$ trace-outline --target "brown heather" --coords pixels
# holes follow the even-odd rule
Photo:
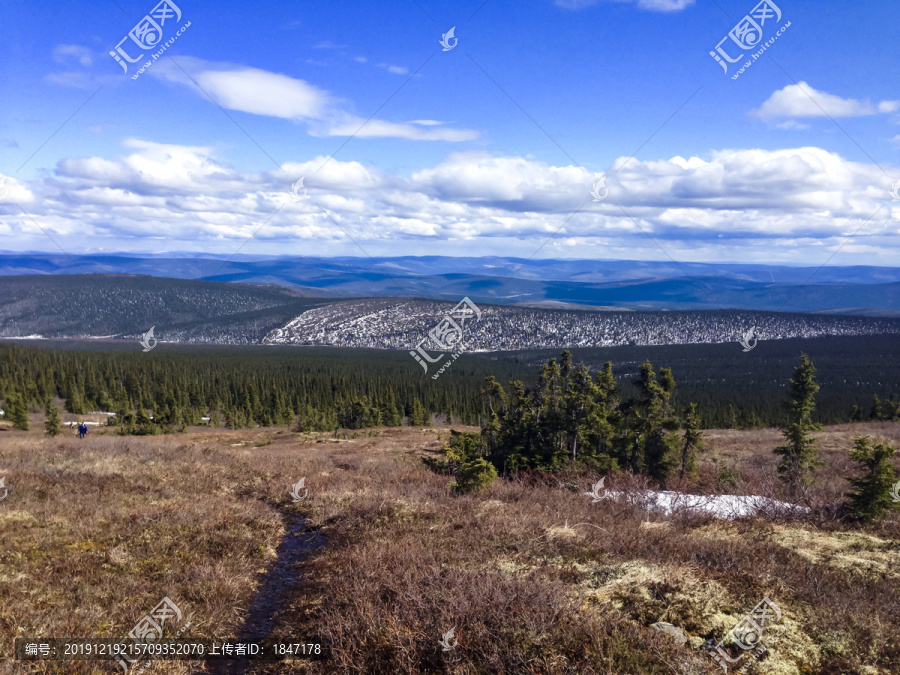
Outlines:
[[[782,607],[784,629],[767,658],[750,668],[749,673],[900,673],[900,519],[893,515],[876,525],[863,527],[842,519],[839,507],[854,467],[847,454],[854,435],[866,433],[899,442],[900,424],[864,424],[831,427],[818,434],[826,466],[806,498],[816,507],[810,519],[778,523],[755,518],[733,523],[695,517],[662,518],[610,501],[595,503],[583,493],[599,476],[574,473],[552,476],[533,474],[511,481],[499,479],[483,492],[453,497],[446,477],[427,470],[420,458],[438,453],[449,429],[383,428],[354,439],[294,433],[285,428],[232,431],[208,430],[170,436],[119,437],[92,430],[87,439],[43,437],[41,421],[33,420],[31,432],[0,431],[0,473],[10,490],[0,512],[0,673],[118,673],[112,662],[65,661],[27,664],[10,660],[15,636],[121,637],[165,595],[173,599],[193,623],[185,637],[228,637],[240,629],[261,573],[272,563],[284,531],[278,510],[302,513],[328,537],[325,547],[311,554],[296,572],[305,581],[293,588],[276,622],[275,636],[308,643],[315,635],[332,648],[330,661],[253,665],[256,673],[721,673],[698,648],[708,637],[720,638],[766,595]],[[673,488],[780,496],[772,448],[781,440],[777,430],[706,431],[708,451],[701,459],[699,476]],[[150,673],[204,673],[201,662],[156,661]],[[661,620],[685,629],[691,640],[684,648],[648,626]],[[287,489],[305,475],[310,498],[293,506]],[[641,487],[642,479],[619,474],[608,477],[606,488]],[[443,652],[438,639],[455,626],[458,647]],[[736,485],[722,480],[724,467],[734,474]]]

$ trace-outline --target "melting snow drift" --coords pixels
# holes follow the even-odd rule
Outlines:
[[[629,503],[659,514],[668,516],[681,511],[687,511],[712,515],[717,518],[732,520],[737,518],[757,515],[772,516],[798,515],[808,513],[808,508],[761,496],[717,495],[695,495],[671,491],[648,491],[625,493],[626,492],[604,490],[602,494],[587,492],[583,494],[602,499],[625,500]]]

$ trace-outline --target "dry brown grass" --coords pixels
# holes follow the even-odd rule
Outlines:
[[[13,490],[0,507],[0,652],[10,654],[13,637],[35,635],[122,637],[165,594],[177,601],[192,622],[192,637],[227,636],[239,630],[260,572],[273,560],[283,530],[277,510],[299,509],[328,536],[326,546],[308,557],[284,612],[276,618],[276,636],[307,641],[315,635],[331,646],[330,661],[255,666],[254,672],[492,673],[720,673],[697,649],[707,637],[721,636],[766,595],[783,608],[785,631],[756,673],[891,673],[900,669],[900,526],[895,518],[867,529],[819,514],[812,521],[769,523],[758,519],[732,523],[693,518],[663,519],[614,502],[595,503],[581,494],[596,477],[580,475],[499,480],[482,493],[454,498],[445,477],[426,470],[420,457],[439,451],[448,430],[380,429],[377,436],[353,438],[293,434],[285,429],[209,430],[167,437],[125,438],[97,434],[82,441],[76,438],[44,439],[37,431],[0,433],[0,470]],[[775,430],[707,432],[711,449],[702,463],[702,487],[725,464],[739,475],[738,492],[759,488],[777,494],[771,449],[780,440]],[[847,447],[858,432],[900,439],[900,425],[858,425],[832,428],[822,434],[823,458],[831,464],[810,496],[825,501],[846,492]],[[46,662],[32,671],[7,660],[2,672],[93,673],[90,662]],[[658,620],[681,626],[691,639],[684,648],[648,627]],[[287,489],[303,475],[311,495],[298,506],[291,505]],[[198,664],[160,660],[152,672],[198,672]],[[437,640],[454,626],[459,646],[445,653]]]
[[[0,652],[10,655],[14,637],[36,636],[124,637],[136,621],[168,594],[184,609],[203,606],[203,612],[192,612],[194,634],[227,635],[257,571],[265,568],[274,556],[282,521],[263,501],[246,497],[257,478],[243,453],[221,448],[213,438],[127,438],[95,435],[82,441],[68,437],[49,439],[19,432],[3,437],[0,453],[0,475],[6,475],[11,494],[0,505],[0,529],[3,533],[3,548],[0,554]],[[34,672],[90,672],[87,661],[38,668]],[[159,663],[159,672],[190,672],[176,662]]]

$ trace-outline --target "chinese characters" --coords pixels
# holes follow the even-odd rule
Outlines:
[[[438,363],[446,354],[441,352],[437,357],[433,357],[422,347],[429,337],[436,349],[454,353],[451,358],[443,364],[440,371],[431,377],[435,379],[459,356],[459,352],[462,346],[463,331],[466,321],[480,319],[482,312],[468,297],[465,297],[428,333],[428,337],[422,339],[410,353],[428,374],[428,363]]]

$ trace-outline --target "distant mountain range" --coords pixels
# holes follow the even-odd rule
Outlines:
[[[334,299],[307,296],[297,288],[270,285],[216,282],[121,274],[0,276],[0,338],[126,339],[136,341],[152,327],[158,341],[227,344],[320,345],[410,350],[427,341],[425,349],[442,349],[431,330],[460,303],[427,299],[385,298]],[[593,311],[553,308],[538,308],[484,303],[479,300],[477,318],[461,319],[467,351],[491,351],[580,347],[767,341],[800,337],[900,334],[900,318],[840,316],[734,310],[706,310],[639,312],[624,310]]]
[[[329,298],[372,297],[412,297],[452,301],[468,296],[477,302],[552,308],[659,310],[743,309],[747,310],[900,316],[900,268],[863,266],[810,268],[754,264],[653,262],[605,260],[532,260],[498,257],[471,258],[431,257],[357,258],[261,257],[230,260],[223,256],[172,255],[77,255],[35,254],[0,254],[0,276],[36,275],[135,274],[174,279],[227,282],[288,288],[297,296]]]
[[[273,286],[234,284],[128,275],[89,275],[72,276],[57,275],[0,277],[0,337],[134,337],[154,326],[159,327],[155,335],[169,340],[239,344],[256,342],[268,332],[323,302],[304,297],[295,289]]]

